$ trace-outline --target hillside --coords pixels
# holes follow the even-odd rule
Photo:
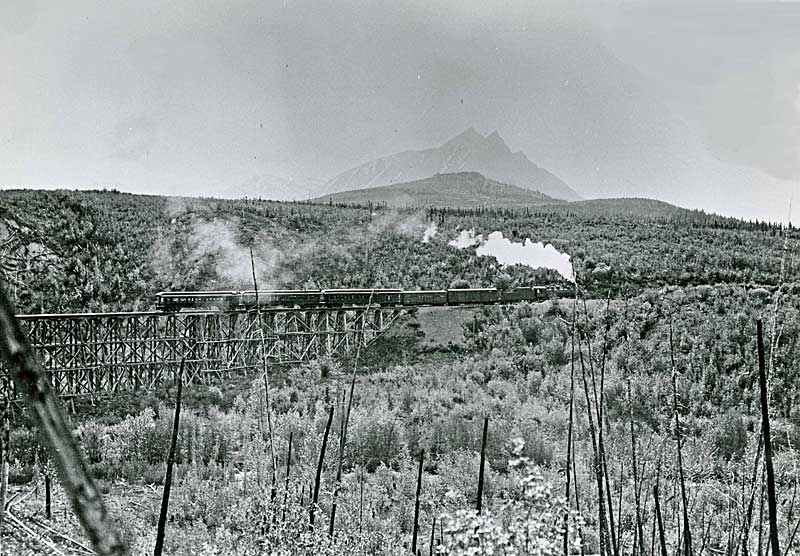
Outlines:
[[[621,217],[640,218],[678,217],[692,212],[701,213],[697,211],[691,211],[663,201],[643,198],[607,198],[605,199],[593,199],[564,203],[550,207],[554,211],[560,211],[566,215],[600,215]]]
[[[480,173],[492,180],[536,191],[557,199],[576,200],[580,198],[568,185],[555,175],[531,162],[522,152],[513,152],[496,131],[485,137],[471,128],[438,147],[417,151],[408,151],[377,159],[346,171],[326,183],[326,190],[331,193],[375,187],[424,179],[432,175],[472,171]]]
[[[556,500],[546,486],[561,481],[569,468],[583,507],[598,506],[593,485],[599,442],[586,416],[604,413],[604,451],[614,492],[608,515],[617,515],[619,538],[633,538],[637,515],[654,524],[653,512],[636,514],[635,493],[664,485],[664,492],[677,491],[677,477],[685,472],[690,497],[688,521],[715,546],[723,546],[731,527],[726,508],[745,508],[761,488],[755,472],[748,481],[758,445],[759,399],[754,331],[756,319],[764,318],[768,332],[777,498],[790,499],[798,445],[800,296],[771,297],[758,290],[717,283],[797,281],[800,276],[792,255],[799,234],[793,229],[722,218],[643,199],[541,205],[518,210],[491,208],[370,209],[338,205],[133,196],[112,192],[0,192],[0,271],[12,281],[21,311],[146,307],[157,289],[245,287],[250,279],[250,248],[263,287],[377,286],[444,287],[457,277],[473,285],[542,283],[554,278],[551,272],[523,267],[503,268],[471,247],[457,250],[447,244],[463,228],[549,242],[572,255],[589,301],[578,305],[562,300],[481,308],[409,312],[369,348],[356,350],[360,373],[352,374],[354,357],[324,358],[261,375],[185,385],[181,420],[176,428],[170,406],[175,387],[116,394],[112,400],[75,399],[69,421],[118,522],[127,523],[126,536],[149,553],[158,504],[158,485],[163,480],[171,430],[177,430],[177,483],[170,507],[169,554],[188,554],[213,542],[221,553],[269,553],[270,542],[285,546],[301,535],[266,536],[261,525],[286,514],[283,530],[308,531],[308,507],[301,499],[311,477],[320,472],[324,485],[335,485],[336,456],[320,457],[324,423],[340,410],[338,390],[353,375],[356,381],[342,468],[341,508],[357,508],[366,498],[368,521],[344,510],[335,523],[338,531],[363,531],[377,539],[399,538],[396,524],[409,519],[417,478],[425,495],[422,526],[435,533],[432,516],[453,532],[451,514],[473,504],[481,451],[485,456],[486,506],[516,516],[544,515],[554,536],[549,546],[560,547],[562,519],[509,504],[531,490],[543,500]],[[22,412],[12,412],[10,474],[15,494],[41,484],[41,440]],[[270,506],[269,481],[268,438],[281,470],[276,498],[287,502]],[[664,502],[667,530],[678,531],[681,497],[671,495]],[[53,512],[53,525],[82,540],[73,513]],[[325,550],[332,554],[407,554],[409,549],[383,550],[375,541],[366,552]],[[17,507],[32,516],[41,511],[41,498],[21,496]],[[273,552],[311,555],[329,538],[324,527],[310,550],[282,549]],[[672,457],[674,421],[679,415],[683,460]],[[587,553],[600,553],[594,527],[585,526]],[[624,472],[636,449],[643,456],[640,476]],[[586,376],[600,373],[598,397],[593,396]],[[438,234],[423,244],[420,232],[436,222]],[[324,509],[331,507],[333,487],[319,490]],[[270,404],[263,404],[263,376],[270,382]],[[264,412],[271,417],[272,437],[263,434]],[[521,475],[520,455],[536,465]],[[425,467],[411,454],[425,454]]]
[[[431,177],[410,182],[342,192],[324,196],[314,200],[322,203],[326,202],[354,204],[365,204],[369,202],[395,207],[412,206],[431,207],[515,207],[537,205],[556,202],[556,200],[537,191],[533,191],[491,180],[476,172],[461,172],[448,174],[437,174]]]
[[[0,275],[7,282],[21,312],[132,310],[152,308],[155,293],[161,290],[249,288],[252,283],[249,248],[252,244],[260,283],[264,287],[361,287],[442,288],[461,278],[476,288],[510,280],[515,286],[557,279],[553,271],[523,267],[501,268],[492,258],[476,257],[474,248],[457,250],[447,244],[466,228],[485,235],[497,230],[515,241],[531,240],[549,243],[571,256],[588,289],[602,296],[606,292],[678,284],[752,283],[775,284],[783,277],[786,282],[800,281],[800,273],[794,253],[798,230],[720,217],[643,199],[604,200],[529,206],[521,209],[436,207],[407,209],[350,207],[324,204],[140,196],[109,191],[0,191]],[[433,221],[439,232],[429,243],[422,243],[423,232]]]

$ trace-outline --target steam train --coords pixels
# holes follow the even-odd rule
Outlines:
[[[439,306],[511,303],[522,301],[538,302],[554,297],[572,295],[572,290],[562,285],[512,288],[508,290],[499,290],[495,288],[480,288],[408,291],[397,289],[344,289],[298,290],[222,291],[203,291],[161,292],[156,295],[156,308],[161,311],[172,312],[184,309],[196,309],[241,310],[255,307],[276,308],[321,308],[334,307],[339,308],[376,306]]]

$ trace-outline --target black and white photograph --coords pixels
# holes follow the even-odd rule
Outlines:
[[[800,229],[800,0],[73,0],[0,0],[0,556],[800,556]]]

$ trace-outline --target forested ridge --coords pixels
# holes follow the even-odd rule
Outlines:
[[[249,246],[254,248],[258,272],[265,287],[358,287],[445,288],[460,278],[474,287],[542,283],[558,279],[554,272],[523,267],[500,268],[492,258],[475,257],[474,249],[456,250],[446,244],[462,228],[485,234],[497,230],[520,242],[526,238],[551,244],[571,256],[584,285],[598,293],[634,288],[725,283],[771,285],[798,280],[794,241],[799,235],[794,228],[758,222],[747,222],[678,208],[652,200],[605,200],[546,206],[523,210],[361,207],[325,204],[281,203],[256,200],[190,199],[135,195],[110,191],[0,191],[0,234],[3,275],[15,294],[20,312],[133,310],[151,308],[156,291],[175,289],[233,289],[250,286]],[[438,235],[429,243],[421,242],[422,232],[432,222],[438,226]]]

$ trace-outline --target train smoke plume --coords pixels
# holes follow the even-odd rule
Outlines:
[[[431,223],[423,232],[422,243],[429,243],[431,239],[433,239],[437,235],[438,231],[437,225],[435,223]]]
[[[476,236],[474,230],[462,230],[459,235],[455,239],[448,242],[448,245],[456,248],[460,250],[483,242],[483,235],[480,234]]]
[[[574,282],[574,272],[569,255],[560,252],[550,244],[546,244],[531,241],[528,237],[523,243],[513,242],[503,236],[502,232],[498,231],[492,232],[485,239],[482,234],[475,235],[474,230],[462,230],[458,237],[447,244],[462,250],[470,246],[477,245],[476,254],[480,256],[494,256],[502,266],[509,266],[520,264],[535,268],[548,268],[556,271],[565,279]]]

